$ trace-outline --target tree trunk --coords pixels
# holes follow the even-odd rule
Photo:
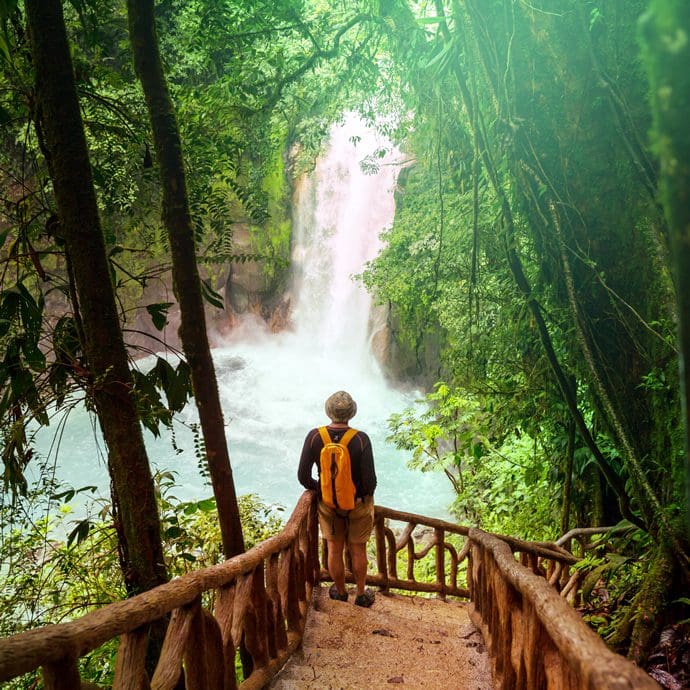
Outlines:
[[[690,39],[690,4],[685,0],[652,0],[649,11],[642,21],[646,60],[650,81],[656,145],[661,164],[660,185],[661,197],[670,232],[672,264],[676,279],[679,328],[681,393],[685,426],[686,470],[686,517],[688,533],[690,537],[690,129],[687,124],[690,119]]]
[[[607,641],[614,648],[623,652],[627,649],[627,656],[638,664],[643,664],[648,658],[651,650],[660,632],[668,622],[669,618],[667,610],[670,603],[679,594],[675,588],[676,580],[676,567],[677,561],[665,546],[660,546],[653,555],[651,563],[635,595],[634,600],[624,616],[616,624],[613,632]]]
[[[602,476],[598,467],[593,464],[589,466],[589,471],[585,479],[591,501],[591,505],[589,510],[590,520],[589,526],[593,527],[607,524],[603,487],[602,486]]]
[[[134,401],[127,355],[120,326],[100,222],[60,0],[26,0],[25,5],[30,35],[36,82],[36,119],[41,123],[56,200],[61,233],[74,277],[84,334],[84,349],[92,378],[91,391],[108,449],[108,464],[122,528],[121,564],[128,593],[133,594],[155,587],[167,580],[160,534],[160,526],[152,479]]]
[[[569,529],[572,495],[572,485],[575,449],[575,440],[576,428],[573,420],[569,419],[567,425],[567,430],[568,436],[565,467],[565,474],[562,493],[561,528],[561,534],[566,534]]]
[[[153,0],[128,0],[129,29],[136,70],[142,84],[148,108],[163,190],[163,219],[170,240],[174,289],[181,311],[180,339],[191,370],[192,383],[204,438],[208,464],[220,522],[224,553],[227,558],[244,551],[241,523],[228,452],[215,372],[207,335],[204,307],[196,258],[194,236],[187,194],[181,143],[176,117],[161,64],[155,25]]]

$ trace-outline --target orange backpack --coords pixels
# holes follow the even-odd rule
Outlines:
[[[355,505],[356,488],[352,479],[350,454],[347,446],[353,437],[358,433],[356,429],[349,428],[338,443],[333,442],[326,427],[319,427],[319,432],[324,445],[320,455],[320,469],[319,473],[322,499],[325,504],[337,510],[352,510]]]

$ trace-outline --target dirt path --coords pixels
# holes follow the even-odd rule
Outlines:
[[[375,604],[369,610],[354,606],[352,594],[348,603],[329,600],[327,588],[321,587],[314,591],[314,607],[309,614],[302,648],[296,652],[269,687],[280,690],[352,690],[399,687],[406,688],[428,688],[442,690],[492,690],[489,658],[480,634],[470,622],[464,604],[417,597],[377,594]]]

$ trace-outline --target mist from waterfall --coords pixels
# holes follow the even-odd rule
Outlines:
[[[366,431],[372,439],[378,482],[376,503],[408,511],[446,518],[453,493],[443,473],[423,473],[407,469],[408,455],[386,441],[388,416],[410,405],[418,394],[389,386],[369,348],[370,297],[359,283],[352,279],[380,250],[379,233],[393,222],[398,153],[354,116],[348,116],[343,123],[332,127],[330,143],[312,172],[296,182],[293,203],[292,299],[292,329],[278,334],[270,333],[257,318],[242,318],[224,346],[213,350],[235,484],[239,494],[256,493],[266,502],[279,504],[291,511],[303,489],[297,482],[296,472],[304,437],[310,428],[328,422],[323,409],[324,400],[334,391],[345,388],[358,403],[358,412],[351,424]],[[154,467],[176,472],[176,497],[183,499],[201,498],[212,494],[199,473],[191,426],[199,421],[194,404],[190,404],[175,423],[175,445],[184,452],[174,452],[169,432],[156,440],[146,433],[148,453]],[[88,415],[82,410],[64,428],[58,475],[75,487],[95,483],[107,495],[108,477],[102,454],[98,452]],[[373,155],[378,164],[376,173],[364,174],[359,162]],[[390,153],[379,159],[376,152],[386,147]]]

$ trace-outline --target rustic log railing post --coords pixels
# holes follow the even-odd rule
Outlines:
[[[276,657],[287,648],[287,639],[283,622],[282,608],[278,586],[278,578],[279,554],[272,554],[266,564],[266,577],[267,611],[269,631],[268,637],[269,649],[269,656]]]
[[[200,612],[200,621],[203,629],[204,645],[203,656],[206,669],[206,675],[209,688],[228,688],[225,684],[225,668],[228,663],[232,664],[234,671],[234,654],[229,660],[225,655],[222,635],[218,622],[208,610],[202,608]]]
[[[413,530],[416,525],[410,524],[410,531],[406,541],[407,549],[407,579],[413,582],[415,581],[414,566],[415,558],[414,543],[411,535]]]
[[[440,588],[438,595],[438,598],[445,599],[446,595],[445,557],[445,548],[444,544],[445,540],[445,534],[443,528],[435,528],[435,558],[436,582]]]
[[[185,645],[184,654],[185,690],[205,690],[210,687],[205,660],[206,641],[205,636],[205,628],[203,620],[201,605],[201,599],[199,596],[190,608],[191,618],[188,641]]]
[[[305,580],[306,566],[304,554],[296,541],[292,549],[292,553],[294,577],[294,584],[297,597],[298,606],[300,611],[300,617],[306,604],[306,585]]]
[[[46,690],[72,690],[80,688],[81,682],[77,660],[74,658],[64,658],[58,662],[45,667],[43,672],[44,682]]]
[[[314,585],[319,582],[320,576],[319,545],[319,539],[318,516],[317,505],[316,501],[312,501],[309,511],[308,518],[308,533],[309,553],[310,583]]]
[[[235,584],[217,588],[215,600],[215,615],[221,635],[224,677],[223,684],[224,690],[236,690],[237,686],[235,668],[235,661],[236,649],[232,636],[232,619],[234,606]]]
[[[257,567],[252,576],[251,606],[253,625],[245,625],[245,632],[247,636],[248,644],[254,663],[254,669],[266,667],[268,661],[268,644],[267,637],[268,633],[267,620],[266,592],[264,582],[264,568],[262,562]],[[249,642],[251,637],[251,645]]]
[[[285,553],[282,565],[285,573],[287,584],[287,599],[286,610],[288,625],[288,631],[293,632],[299,632],[301,623],[300,602],[299,590],[297,580],[297,565],[292,563],[295,559],[292,550],[288,549]]]
[[[511,648],[513,641],[511,626],[512,605],[511,594],[508,584],[501,576],[491,555],[487,553],[486,563],[491,567],[491,574],[489,580],[492,590],[492,598],[496,605],[492,607],[491,624],[493,634],[496,640],[496,647],[501,652],[497,655],[496,662],[497,675],[503,679],[503,688],[515,688],[515,672],[511,662]]]
[[[172,690],[176,685],[182,671],[182,662],[193,619],[196,612],[196,599],[188,605],[174,610],[171,617],[167,630],[158,664],[154,673],[151,683],[152,690]]]
[[[148,690],[149,682],[145,666],[148,641],[148,625],[134,631],[122,635],[118,649],[114,675],[113,690]]]
[[[398,578],[397,567],[397,554],[395,537],[391,529],[386,527],[384,532],[387,546],[387,571],[388,577],[396,579]]]
[[[381,591],[388,591],[388,573],[386,553],[385,518],[381,515],[377,515],[375,521],[375,529],[376,551],[377,569],[381,579]]]
[[[308,523],[308,520],[305,520],[300,527],[298,537],[296,541],[297,547],[301,555],[301,561],[303,565],[302,579],[305,585],[305,593],[306,591],[306,585],[312,584],[312,575],[311,571],[312,567],[311,558],[310,535]]]

